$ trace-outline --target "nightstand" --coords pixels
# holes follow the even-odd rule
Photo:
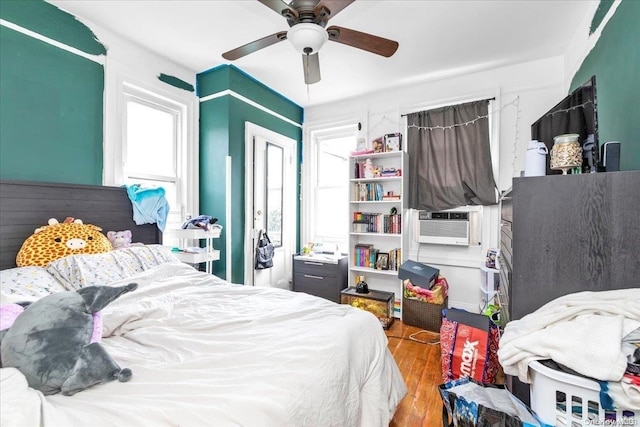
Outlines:
[[[347,287],[348,281],[347,275],[348,269],[348,256],[342,256],[336,259],[331,254],[325,255],[320,254],[315,256],[298,255],[294,255],[293,260],[293,291],[302,292],[327,299],[336,303],[340,303],[341,295],[341,291]]]

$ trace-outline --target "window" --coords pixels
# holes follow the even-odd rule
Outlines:
[[[305,228],[308,234],[307,241],[322,243],[325,249],[332,252],[337,244],[340,251],[348,253],[348,240],[350,223],[349,212],[349,155],[351,151],[355,150],[358,132],[357,124],[320,130],[311,133],[311,141],[310,164],[307,170],[310,178],[307,191],[309,195],[308,202],[305,206],[308,211],[304,219],[308,222]]]
[[[184,129],[186,121],[186,106],[152,93],[125,84],[123,96],[122,175],[120,184],[139,184],[163,187],[171,209],[168,220],[169,227],[175,227],[183,222],[186,215],[186,190],[182,182],[186,167],[183,163],[186,141]]]
[[[283,148],[271,143],[267,143],[266,150],[266,211],[266,222],[267,232],[274,246],[278,247],[282,246],[283,190],[283,158],[284,152]]]

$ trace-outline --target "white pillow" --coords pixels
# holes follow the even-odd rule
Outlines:
[[[169,248],[158,245],[148,245],[144,246],[136,246],[98,254],[88,254],[67,256],[51,262],[47,268],[50,273],[63,283],[68,290],[77,290],[87,286],[107,285],[115,281],[125,279],[159,264],[180,261],[171,253]]]
[[[36,297],[38,298],[43,297],[55,292],[66,290],[63,284],[59,281],[43,267],[35,266],[27,266],[23,267],[18,267],[4,270],[0,270],[0,288],[3,295],[12,296]]]

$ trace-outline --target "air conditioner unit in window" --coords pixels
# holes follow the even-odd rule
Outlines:
[[[470,240],[470,213],[466,211],[446,211],[438,212],[418,211],[416,235],[419,243],[469,246]]]

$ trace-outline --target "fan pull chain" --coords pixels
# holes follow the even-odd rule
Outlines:
[[[306,67],[305,74],[305,81],[309,75],[309,53],[307,53],[307,61],[305,61],[305,69]],[[309,103],[310,99],[310,84],[306,83],[307,89],[307,100]]]

